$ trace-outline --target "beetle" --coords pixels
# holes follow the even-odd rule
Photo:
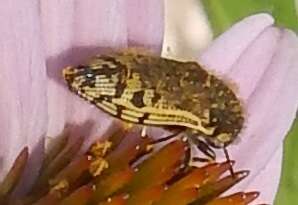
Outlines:
[[[84,64],[76,66],[69,66],[63,69],[63,76],[70,90],[99,108],[115,117],[132,123],[144,125],[170,127],[177,127],[181,128],[189,141],[196,145],[202,152],[213,160],[216,157],[212,148],[224,148],[233,142],[240,132],[244,123],[244,117],[242,104],[235,93],[227,83],[209,72],[196,62],[183,62],[147,54],[131,52],[114,52],[114,53],[99,55],[92,58]]]

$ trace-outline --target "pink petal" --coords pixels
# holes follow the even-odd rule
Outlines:
[[[254,24],[248,24],[242,28],[243,35],[240,31],[229,31],[218,41],[205,54],[214,65],[217,63],[221,71],[226,71],[225,75],[238,84],[239,88],[239,95],[244,101],[244,103],[247,108],[247,119],[246,126],[235,145],[229,146],[230,155],[237,162],[236,169],[249,169],[251,172],[249,179],[244,181],[238,189],[242,190],[246,188],[248,183],[257,177],[268,164],[277,149],[281,146],[282,142],[292,123],[295,118],[298,105],[298,61],[297,57],[298,49],[298,37],[292,32],[271,27],[262,30],[260,34],[256,36],[254,40],[248,39],[245,33],[252,28],[244,28],[246,27],[254,27]],[[242,36],[244,42],[248,41],[246,48],[240,51],[237,46],[238,54],[234,53],[232,55],[237,56],[233,61],[229,59],[229,63],[222,67],[222,61],[218,60],[220,58],[219,54],[224,51],[220,48],[227,48],[223,42],[231,42],[235,38],[240,40]],[[255,190],[266,191],[269,187],[276,189],[278,180],[265,185],[261,183],[255,185]],[[265,197],[260,199],[264,199],[266,204],[274,199],[275,191],[270,194],[266,192]],[[269,18],[265,16],[259,15],[251,18],[261,18]],[[277,160],[275,166],[280,167],[280,161]],[[201,59],[207,59],[205,63],[209,64],[207,57]],[[213,53],[215,58],[211,61]],[[274,170],[278,172],[276,175],[280,175],[278,170]],[[228,55],[223,55],[224,59]],[[277,176],[276,180],[280,179]]]
[[[116,1],[108,1],[88,0],[86,1],[77,1],[75,5],[75,21],[73,33],[74,36],[73,43],[76,46],[101,47],[99,48],[119,48],[127,46],[127,23],[125,17],[125,2],[120,0]],[[79,58],[83,54],[79,52],[77,54]]]
[[[265,164],[265,166],[261,169],[256,177],[249,181],[250,180],[245,180],[241,182],[236,186],[229,190],[224,194],[227,195],[232,194],[236,192],[245,190],[246,191],[258,191],[260,192],[260,196],[254,201],[254,204],[273,204],[275,196],[278,190],[279,182],[281,176],[282,162],[283,147],[281,144],[280,146],[271,157],[269,162]]]
[[[130,46],[138,46],[145,47],[149,49],[159,53],[161,50],[163,38],[164,28],[163,24],[164,14],[163,1],[157,0],[144,1],[134,0],[126,0],[127,13],[128,35],[128,42]]]
[[[298,47],[298,40],[296,34],[286,30],[282,32],[281,40],[270,65],[267,69],[258,86],[247,102],[248,112],[247,126],[240,137],[242,141],[236,146],[232,147],[231,152],[235,157],[235,159],[241,167],[253,167],[256,172],[252,172],[251,177],[259,171],[268,161],[275,151],[281,144],[292,123],[296,116],[296,112],[298,105],[298,93],[296,92],[298,88],[298,61],[297,57]],[[252,147],[254,148],[253,157],[248,158],[246,153],[250,153]]]
[[[38,1],[18,1],[14,0],[0,6],[0,11],[1,15],[0,22],[1,26],[0,45],[0,60],[1,64],[0,87],[1,98],[0,105],[1,126],[0,155],[1,160],[0,177],[1,179],[7,172],[15,158],[24,146],[29,146],[31,160],[24,178],[26,182],[30,182],[37,175],[42,157],[43,147],[43,137],[45,134],[47,126],[46,99],[46,74],[44,58],[44,52],[42,48],[42,41],[40,29]]]
[[[65,123],[70,123],[76,125],[84,124],[83,129],[75,133],[80,134],[88,132],[92,137],[100,135],[111,125],[111,118],[104,114],[98,109],[85,102],[78,97],[68,91],[64,83],[61,78],[61,71],[64,66],[71,64],[76,64],[86,59],[90,56],[103,51],[107,48],[119,49],[128,46],[128,43],[134,43],[134,45],[142,45],[151,49],[160,50],[161,45],[163,21],[162,20],[162,3],[159,1],[151,1],[147,3],[141,4],[137,2],[125,1],[101,1],[90,0],[82,2],[56,1],[46,2],[42,2],[42,14],[45,38],[45,42],[50,42],[49,49],[47,50],[48,60],[49,87],[48,91],[49,103],[49,114],[50,118],[48,135],[55,136],[62,130]],[[156,14],[152,19],[147,16]],[[62,9],[64,6],[68,9],[66,12]],[[135,23],[135,19],[138,19],[138,24]]]
[[[249,191],[253,190],[257,190],[257,187],[262,187],[261,194],[254,202],[254,204],[259,204],[263,203],[274,204],[274,197],[276,194],[278,190],[279,182],[281,176],[282,160],[282,155],[283,149],[282,145],[281,145],[272,156],[270,160],[266,165],[258,174],[248,185],[247,187],[242,187],[246,189],[245,190]],[[238,190],[240,190],[239,186],[238,188],[237,186]]]
[[[257,37],[268,27],[274,23],[272,17],[266,14],[259,14],[252,16],[246,18],[237,24],[236,24],[230,29],[215,40],[213,44],[209,47],[208,47],[206,51],[201,54],[199,62],[203,65],[219,74],[227,72],[237,60],[240,56],[255,39]]]
[[[225,74],[229,76],[233,81],[236,85],[242,85],[238,87],[238,94],[245,103],[249,97],[256,88],[257,85],[262,81],[262,77],[271,62],[276,49],[280,39],[280,30],[276,28],[270,27],[262,32],[256,40],[252,42],[237,60],[233,65],[229,72]]]
[[[71,64],[76,64],[86,58],[99,52],[108,47],[125,47],[127,40],[125,19],[123,18],[125,15],[124,4],[120,1],[90,1],[81,2],[73,1],[49,1],[41,2],[41,15],[43,20],[44,36],[46,44],[48,57],[47,64],[49,78],[48,87],[49,109],[49,129],[48,134],[55,137],[63,129],[65,122],[75,123],[79,123],[86,120],[86,116],[91,113],[97,113],[89,105],[85,104],[85,109],[82,109],[82,102],[70,93],[66,88],[61,76],[61,71],[64,66]]]
[[[69,94],[65,89],[61,88],[62,80],[60,77],[61,67],[65,66],[71,62],[70,55],[64,52],[71,50],[71,47],[73,39],[73,28],[75,11],[74,10],[74,1],[54,1],[41,1],[40,4],[41,20],[43,30],[44,42],[47,59],[47,72],[50,77],[48,81],[48,112],[49,116],[48,135],[51,136],[57,136],[63,129],[67,114],[67,102],[66,100]]]

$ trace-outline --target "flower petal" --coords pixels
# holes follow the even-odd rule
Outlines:
[[[47,54],[48,57],[47,64],[49,79],[48,85],[49,111],[49,127],[48,134],[51,136],[57,136],[62,130],[66,122],[75,124],[86,123],[85,128],[90,130],[94,123],[101,122],[101,126],[105,127],[108,121],[103,121],[102,118],[98,118],[99,111],[81,100],[68,91],[62,79],[61,72],[62,68],[70,64],[76,64],[95,54],[100,52],[109,47],[126,47],[127,43],[125,12],[123,1],[99,1],[89,0],[84,2],[68,1],[58,1],[42,2],[41,7],[44,30],[45,42],[48,42],[47,47],[48,47]],[[90,121],[86,122],[88,118]]]
[[[130,46],[138,46],[145,47],[160,54],[163,40],[164,26],[164,5],[163,1],[157,0],[144,1],[134,0],[126,0],[127,18],[128,42]]]
[[[65,89],[61,88],[62,80],[60,77],[60,68],[70,63],[71,60],[69,55],[65,54],[64,52],[71,49],[73,34],[74,14],[75,16],[74,5],[74,1],[41,1],[40,6],[42,26],[43,30],[44,42],[47,58],[47,71],[49,76],[48,85],[48,109],[49,117],[48,136],[56,136],[62,132],[67,115],[67,105],[66,100],[69,96],[69,94]]]
[[[128,42],[151,48],[155,50],[160,50],[161,46],[162,32],[162,2],[158,1],[151,1],[145,4],[141,3],[121,0],[115,1],[101,1],[89,0],[82,2],[72,1],[73,6],[69,6],[69,1],[54,1],[42,3],[44,32],[46,40],[56,46],[50,45],[51,49],[47,51],[48,57],[49,91],[49,113],[50,117],[49,130],[49,135],[55,136],[62,130],[65,123],[80,124],[85,124],[83,130],[76,132],[77,135],[87,130],[92,137],[95,133],[100,136],[111,124],[111,118],[104,114],[99,109],[95,108],[68,91],[61,77],[61,69],[68,64],[76,64],[90,56],[102,51],[107,48],[113,48],[126,47]],[[67,38],[61,37],[61,32],[55,28],[64,27],[65,23]],[[67,4],[68,11],[60,10],[61,4]],[[53,15],[55,15],[55,20],[51,20]],[[57,9],[58,12],[50,12]],[[138,24],[134,23],[137,18]],[[74,18],[74,20],[69,19]]]
[[[242,54],[234,64],[231,70],[226,74],[237,85],[242,85],[237,88],[237,93],[245,103],[262,79],[262,77],[271,62],[280,39],[280,30],[276,28],[270,27],[265,29],[253,43],[247,47],[246,51]]]
[[[230,153],[237,162],[236,167],[250,169],[251,173],[248,181],[242,183],[243,187],[250,181],[259,175],[270,160],[276,151],[281,145],[284,138],[296,116],[296,112],[298,104],[298,93],[296,92],[298,88],[298,61],[296,57],[298,50],[298,40],[296,35],[289,31],[283,31],[278,47],[270,65],[266,71],[255,91],[248,100],[248,114],[247,125],[240,137],[240,142],[235,146],[231,146]],[[264,189],[263,185],[259,183],[259,188]],[[272,186],[277,183],[272,181]],[[279,164],[279,161],[274,162]],[[274,197],[273,193],[271,196]]]
[[[35,177],[39,170],[43,149],[43,137],[45,134],[47,126],[46,101],[46,74],[44,58],[44,52],[42,46],[41,30],[40,25],[37,1],[12,1],[0,7],[1,16],[0,21],[1,26],[0,45],[1,56],[0,57],[1,66],[0,85],[1,100],[0,105],[1,126],[0,155],[1,160],[0,179],[7,172],[18,153],[28,144],[31,155],[31,159],[27,168],[25,180],[29,182]]]
[[[252,21],[251,24],[244,25],[241,30],[228,31],[220,40],[216,41],[202,58],[205,64],[212,63],[216,67],[216,71],[221,71],[232,80],[236,82],[239,87],[239,95],[244,101],[244,103],[247,108],[247,119],[246,126],[239,137],[239,142],[228,147],[233,160],[237,161],[235,169],[247,169],[251,170],[251,174],[246,181],[242,183],[242,189],[247,187],[248,182],[252,180],[261,173],[265,166],[267,166],[270,160],[276,151],[281,145],[284,138],[296,116],[296,112],[298,107],[298,69],[298,61],[297,57],[298,49],[298,38],[294,33],[288,30],[283,30],[268,26],[257,35],[253,35],[253,39],[247,40],[247,33],[251,28],[245,28],[255,26]],[[233,43],[237,46],[234,53],[232,53],[233,59],[223,53],[230,53],[228,49],[234,49]],[[256,185],[254,189],[258,189],[261,191],[266,188],[261,183]],[[264,200],[272,197],[269,202],[273,200],[274,194],[265,196]],[[232,43],[231,38],[237,36],[240,38]],[[272,188],[276,187],[277,181],[272,182]],[[252,19],[261,17],[258,15],[245,20]],[[241,35],[243,41],[247,43],[241,42]],[[228,58],[227,62],[223,58]],[[275,161],[275,163],[280,163],[280,161]],[[242,49],[239,49],[239,43]],[[243,44],[246,44],[244,49]],[[280,167],[280,164],[275,165]],[[269,201],[262,201],[267,203]],[[226,42],[229,46],[225,45]]]
[[[296,116],[296,112],[298,105],[298,93],[296,92],[298,88],[298,61],[297,57],[298,49],[298,37],[292,32],[286,30],[282,32],[281,39],[273,59],[270,66],[269,66],[256,89],[249,99],[247,105],[248,107],[247,126],[240,137],[241,141],[238,145],[233,147],[231,151],[240,167],[253,167],[257,172],[252,172],[251,176],[252,178],[268,161],[277,148],[281,145],[282,141]],[[253,157],[248,158],[246,153],[250,153],[252,147],[254,148]]]
[[[253,42],[255,38],[261,34],[264,30],[266,28],[273,24],[273,20],[272,17],[266,14],[260,14],[248,17],[237,24],[236,24],[230,29],[215,40],[213,44],[207,48],[207,50],[203,52],[200,58],[199,62],[208,68],[213,70],[219,74],[227,72],[237,60],[240,56],[242,52],[246,50],[249,45]]]
[[[276,193],[277,193],[281,175],[282,161],[282,155],[283,149],[282,145],[281,145],[272,156],[270,160],[266,165],[253,180],[249,183],[248,187],[242,187],[246,190],[256,190],[258,186],[259,187],[262,187],[261,193],[259,197],[254,201],[255,204],[259,204],[264,203],[273,204]],[[238,190],[242,189],[241,188],[241,184],[239,184]]]

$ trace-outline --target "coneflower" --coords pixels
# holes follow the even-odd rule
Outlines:
[[[23,171],[28,159],[28,148],[24,148],[18,156],[9,172],[0,186],[0,204],[11,205],[137,205],[231,205],[247,205],[259,196],[259,192],[239,192],[224,197],[220,195],[248,175],[249,171],[236,171],[233,176],[228,173],[234,162],[211,163],[202,167],[193,167],[188,165],[188,155],[189,149],[186,143],[178,139],[158,149],[152,144],[153,138],[140,138],[139,131],[116,129],[109,138],[97,141],[83,154],[78,154],[85,138],[78,138],[70,144],[70,135],[67,130],[57,138],[55,143],[51,147],[43,161],[41,170],[32,187],[25,196],[19,197],[12,194],[22,176]]]
[[[35,190],[48,182],[49,177],[43,180],[36,180],[36,176],[58,175],[45,172],[45,168],[39,171],[42,162],[45,136],[57,136],[63,129],[67,123],[78,125],[81,130],[72,130],[71,136],[78,135],[86,137],[86,148],[111,125],[111,119],[97,109],[81,101],[67,90],[61,75],[62,68],[68,65],[74,65],[96,54],[104,52],[106,47],[115,50],[121,48],[139,46],[153,50],[160,56],[164,33],[164,6],[161,0],[140,1],[136,0],[122,1],[99,0],[71,1],[62,0],[40,1],[11,0],[0,6],[1,19],[0,52],[0,116],[1,120],[0,161],[0,180],[4,179],[19,152],[27,145],[29,157],[26,168],[18,189],[13,196],[22,196],[29,188],[35,180]],[[198,62],[208,70],[212,70],[219,76],[237,84],[239,96],[247,111],[245,128],[235,146],[229,146],[229,153],[236,162],[233,170],[249,169],[251,174],[239,184],[235,190],[257,190],[262,193],[255,202],[273,203],[279,181],[282,150],[281,145],[291,124],[296,117],[298,89],[298,40],[294,32],[274,26],[274,18],[265,14],[258,14],[242,20],[220,36],[198,56]],[[12,189],[14,181],[4,180],[2,191],[4,198]],[[26,148],[20,156],[20,161],[27,156]],[[47,193],[54,188],[50,187],[41,193]],[[50,183],[52,187],[56,183]],[[10,175],[15,175],[15,171]]]

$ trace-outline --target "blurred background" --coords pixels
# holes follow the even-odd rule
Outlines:
[[[163,56],[183,60],[192,60],[196,59],[202,50],[207,47],[214,38],[229,28],[231,25],[245,17],[260,12],[267,12],[274,16],[277,25],[283,27],[288,28],[298,33],[298,0],[182,0],[165,0],[166,4],[166,20],[165,41],[163,49]],[[298,120],[296,120],[284,143],[284,149],[282,174],[278,193],[275,200],[275,205],[293,205],[298,204]]]

